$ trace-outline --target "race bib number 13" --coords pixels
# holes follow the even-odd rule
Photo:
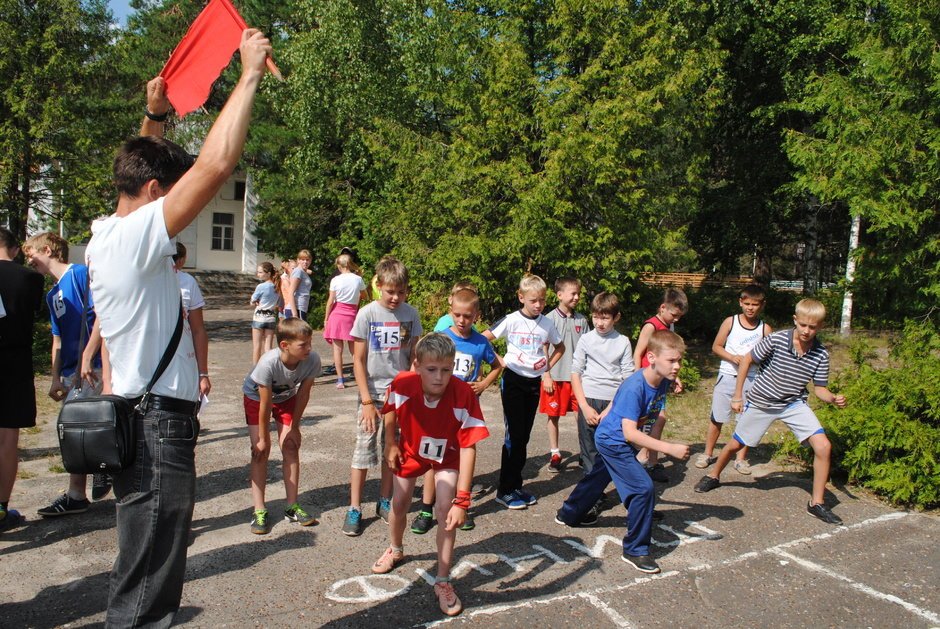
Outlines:
[[[426,459],[441,463],[443,459],[447,443],[447,439],[436,439],[426,436],[421,439],[419,446],[419,455]]]
[[[454,368],[453,375],[465,381],[469,375],[473,372],[474,364],[473,356],[460,352],[456,352],[454,360]]]

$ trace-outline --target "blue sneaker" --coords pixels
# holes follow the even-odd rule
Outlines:
[[[509,509],[516,510],[523,510],[527,508],[527,502],[519,496],[517,491],[510,491],[510,492],[496,496],[496,502]]]
[[[11,509],[4,511],[0,510],[3,516],[0,520],[0,531],[8,530],[19,526],[26,522],[26,518],[20,514],[17,510]]]
[[[531,506],[537,504],[537,498],[533,495],[521,489],[517,489],[515,492],[518,497],[524,501],[527,506]]]
[[[360,509],[350,508],[347,512],[342,529],[342,532],[348,536],[357,536],[361,535],[362,529],[361,519],[362,515]]]
[[[389,498],[380,498],[377,502],[376,509],[376,513],[383,521],[387,523],[390,511],[391,503]]]

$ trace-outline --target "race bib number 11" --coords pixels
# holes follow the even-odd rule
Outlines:
[[[447,443],[447,439],[437,439],[426,436],[421,439],[419,446],[419,455],[426,459],[441,463],[443,459]]]

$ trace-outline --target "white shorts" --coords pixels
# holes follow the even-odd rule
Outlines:
[[[817,434],[825,432],[814,413],[805,402],[798,401],[783,409],[761,409],[749,404],[745,407],[744,411],[739,417],[733,437],[742,444],[751,447],[756,447],[774,420],[780,420],[784,422],[800,443]]]
[[[736,385],[736,377],[724,374],[720,374],[716,382],[713,394],[711,409],[711,420],[719,424],[723,424],[727,423],[733,419],[735,415],[731,409],[731,400],[733,399]],[[747,378],[744,385],[744,399],[754,382],[754,378]]]

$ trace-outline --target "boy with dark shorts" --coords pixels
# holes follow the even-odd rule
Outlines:
[[[0,226],[0,397],[3,401],[3,408],[0,412],[0,531],[18,526],[25,520],[17,510],[9,509],[8,505],[17,474],[19,429],[35,426],[36,407],[32,351],[33,325],[35,314],[40,310],[43,297],[43,276],[13,261],[20,249],[12,232]]]
[[[453,365],[456,349],[452,340],[441,333],[433,333],[420,340],[415,349],[415,372],[401,372],[390,385],[384,407],[385,461],[394,474],[394,493],[389,518],[391,545],[373,565],[372,571],[378,575],[389,572],[404,559],[403,537],[416,479],[429,470],[433,470],[436,489],[435,515],[444,525],[438,527],[437,540],[438,572],[434,589],[441,611],[450,616],[459,614],[463,607],[450,582],[450,571],[453,564],[456,529],[463,525],[469,505],[476,455],[476,443],[488,436],[477,396],[471,386],[453,375]]]
[[[845,396],[833,394],[828,388],[829,353],[816,337],[825,319],[825,306],[814,299],[804,299],[796,304],[794,317],[795,329],[775,332],[761,340],[739,363],[735,393],[731,401],[733,411],[741,413],[732,440],[723,448],[713,469],[696,484],[695,491],[702,494],[720,487],[720,473],[743,446],[755,447],[775,420],[783,421],[799,441],[814,450],[812,495],[807,507],[807,513],[829,524],[842,525],[842,520],[825,506],[824,498],[831,462],[831,444],[816,416],[807,403],[807,383],[812,382],[816,396],[822,401],[844,409],[846,402]],[[753,362],[761,363],[762,368],[750,389],[745,407],[743,391],[747,373]]]
[[[627,532],[623,539],[623,560],[644,573],[657,573],[661,570],[649,553],[655,497],[651,478],[637,459],[638,448],[664,453],[680,460],[689,458],[689,446],[659,440],[645,433],[642,425],[654,421],[665,405],[665,397],[679,373],[685,348],[682,338],[669,330],[657,330],[649,337],[647,352],[648,366],[629,377],[618,389],[609,410],[594,433],[598,456],[592,471],[582,478],[556,515],[556,523],[572,526],[585,525],[584,519],[596,503],[609,483],[613,480],[621,501],[627,510]]]
[[[312,328],[304,320],[296,317],[279,321],[276,331],[278,347],[264,353],[245,379],[243,386],[245,415],[251,443],[250,483],[254,507],[250,532],[261,535],[269,533],[271,527],[265,503],[265,491],[270,451],[269,421],[273,417],[276,423],[279,447],[281,452],[287,507],[284,512],[285,519],[306,526],[318,524],[316,518],[306,512],[297,502],[300,472],[301,418],[306,408],[314,381],[321,371],[320,356],[311,350]]]

